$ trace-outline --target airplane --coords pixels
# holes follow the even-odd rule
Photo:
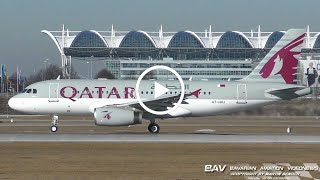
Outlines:
[[[156,122],[156,118],[194,117],[207,116],[211,116],[240,111],[270,104],[282,100],[289,100],[307,95],[312,93],[311,88],[294,84],[298,65],[298,56],[300,55],[305,36],[305,29],[289,29],[281,39],[276,44],[248,76],[240,80],[234,81],[216,81],[186,80],[184,82],[185,91],[181,105],[176,109],[168,114],[160,115],[156,115],[148,112],[137,102],[135,88],[136,80],[103,80],[65,79],[49,80],[35,83],[30,85],[21,93],[16,95],[9,100],[8,104],[14,110],[29,114],[48,115],[52,115],[52,121],[51,132],[57,132],[58,128],[58,120],[60,115],[80,116],[85,115],[93,115],[95,124],[99,126],[126,126],[130,125],[141,124],[143,119],[150,121],[148,128],[150,133],[159,133],[160,127]],[[158,81],[150,80],[141,80],[139,94],[143,103],[148,107],[156,111],[163,111],[174,107],[178,100],[181,94],[180,83],[175,80]],[[159,94],[156,92],[158,88],[166,90]]]

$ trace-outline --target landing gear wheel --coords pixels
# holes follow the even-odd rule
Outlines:
[[[158,124],[154,123],[150,123],[150,125],[148,127],[149,132],[152,133],[158,133],[160,129],[160,126]]]
[[[57,132],[58,128],[57,126],[53,125],[52,125],[50,129],[51,129],[51,132]]]
[[[58,127],[57,124],[58,126],[58,121],[59,117],[57,115],[53,115],[52,118],[52,126],[50,128],[51,132],[57,132],[58,131]]]

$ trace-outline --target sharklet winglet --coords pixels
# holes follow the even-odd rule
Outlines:
[[[199,92],[200,94],[201,89],[199,89],[197,90],[192,92],[191,94],[194,95],[197,99],[199,96]]]

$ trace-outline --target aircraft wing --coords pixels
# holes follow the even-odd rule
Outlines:
[[[154,99],[155,98],[147,99],[142,101],[146,106],[153,110],[158,111],[162,111],[169,110],[166,108],[170,107],[172,107],[175,105],[173,104],[179,102],[180,94],[177,95],[170,95],[161,97]],[[131,107],[141,110],[141,111],[145,111],[141,105],[137,102],[135,102],[131,103],[118,105],[118,107],[130,106]],[[184,95],[183,99],[182,104],[187,104],[187,102],[185,100],[187,97],[195,95],[197,97],[201,89],[199,89],[195,91]]]

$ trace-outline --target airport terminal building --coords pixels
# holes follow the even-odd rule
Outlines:
[[[104,58],[106,67],[116,78],[123,79],[136,79],[146,68],[156,65],[165,65],[174,68],[181,75],[183,79],[187,79],[191,78],[196,79],[221,80],[235,80],[243,78],[251,72],[253,67],[263,58],[285,33],[285,31],[262,32],[260,26],[255,30],[251,30],[247,32],[232,31],[220,32],[213,31],[211,26],[206,30],[202,32],[185,31],[171,32],[165,32],[161,26],[158,32],[139,31],[116,31],[112,26],[110,31],[97,31],[93,30],[77,31],[71,31],[63,27],[61,31],[49,31],[43,30],[42,32],[50,36],[60,51],[62,59],[62,66],[68,66],[68,62],[75,58],[87,58],[89,61],[95,58]],[[302,54],[300,59],[317,59],[320,46],[320,42],[319,33],[310,31],[308,26],[306,29],[307,34]],[[172,74],[160,70],[153,74],[154,78],[159,79],[171,79],[176,77]]]

